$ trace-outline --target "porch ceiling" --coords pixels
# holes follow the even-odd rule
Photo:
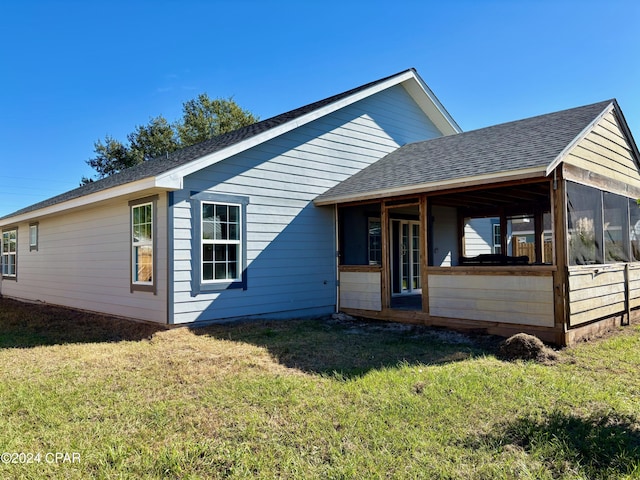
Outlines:
[[[549,181],[535,183],[519,184],[493,188],[473,189],[430,196],[429,203],[436,205],[465,208],[470,210],[477,209],[516,209],[520,206],[525,207],[537,206],[544,207],[550,207],[550,186]]]

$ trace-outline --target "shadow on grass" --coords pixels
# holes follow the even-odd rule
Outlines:
[[[581,478],[602,479],[631,476],[636,479],[640,472],[640,426],[636,418],[611,412],[594,412],[585,417],[553,411],[545,418],[522,418],[497,428],[489,435],[471,442],[475,448],[487,447],[491,449],[506,450],[522,450],[540,461],[550,472],[555,479],[569,475]]]
[[[217,339],[245,342],[266,348],[277,361],[285,366],[316,374],[338,374],[345,377],[359,376],[372,369],[395,367],[401,363],[418,364],[437,364],[464,360],[476,356],[495,353],[499,341],[496,337],[484,336],[468,336],[452,332],[425,327],[375,321],[340,321],[328,319],[248,322],[194,328],[193,333],[200,335],[207,335]]]
[[[164,327],[106,316],[86,313],[81,311],[47,305],[26,303],[0,297],[0,348],[24,348],[47,345],[78,343],[85,343],[131,341],[135,341],[149,338]]]

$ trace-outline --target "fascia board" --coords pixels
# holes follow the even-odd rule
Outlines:
[[[549,165],[546,169],[546,175],[550,175],[572,150],[579,143],[591,132],[604,116],[605,116],[614,109],[614,104],[612,101],[608,106],[604,108],[602,112],[591,121],[559,154]]]
[[[0,226],[9,225],[28,221],[34,218],[57,214],[72,209],[84,207],[91,204],[147,190],[159,188],[170,190],[175,188],[169,188],[166,186],[159,187],[154,177],[144,179],[93,193],[28,212],[0,220]]]
[[[226,148],[194,160],[186,164],[158,175],[157,179],[161,183],[168,177],[184,177],[203,169],[225,159],[254,147],[336,111],[391,87],[414,79],[418,84],[422,83],[413,70],[409,70],[359,92],[301,116],[277,127],[273,128]],[[438,103],[434,105],[434,111],[438,110],[443,115],[436,98],[431,94],[428,98]],[[427,91],[423,89],[424,94],[429,95]],[[415,101],[417,99],[412,95]]]
[[[402,187],[369,191],[359,194],[330,197],[320,200],[314,200],[314,205],[319,206],[324,206],[342,203],[379,199],[404,195],[409,195],[467,187],[472,186],[485,185],[489,186],[489,184],[509,181],[536,178],[543,178],[547,176],[544,167],[536,167],[534,168],[503,172],[495,174],[488,174],[443,181],[418,184]]]
[[[414,76],[415,82],[405,81],[404,86],[407,91],[425,113],[434,123],[444,135],[449,135],[462,133],[462,130],[428,86],[417,73]]]

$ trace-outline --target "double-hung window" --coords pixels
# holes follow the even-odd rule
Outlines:
[[[192,194],[191,200],[193,219],[193,265],[192,288],[194,294],[210,291],[219,291],[231,288],[247,289],[246,224],[246,209],[248,202],[247,197],[206,192]]]
[[[242,258],[240,221],[241,217],[241,205],[215,203],[202,202],[202,223],[201,227],[202,237],[202,282],[223,281],[239,281],[241,277],[241,258]]]
[[[12,229],[10,230],[6,230],[2,232],[1,252],[2,276],[9,278],[17,278],[17,229]]]
[[[151,291],[155,292],[155,197],[131,202],[130,201],[131,229],[131,290]]]

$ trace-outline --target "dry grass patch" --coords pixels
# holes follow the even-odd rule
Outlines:
[[[639,403],[640,332],[633,327],[622,334],[560,352],[561,361],[552,366],[528,361],[504,362],[496,358],[497,338],[471,337],[438,330],[376,322],[312,320],[243,323],[190,330],[186,328],[167,330],[54,308],[21,304],[0,299],[0,422],[0,443],[6,452],[79,452],[83,460],[75,465],[0,464],[0,478],[423,478],[446,479],[541,478],[640,478]]]

